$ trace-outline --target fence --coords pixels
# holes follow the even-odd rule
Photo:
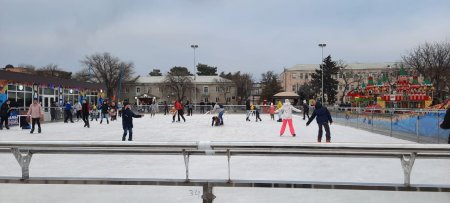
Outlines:
[[[445,115],[445,110],[406,109],[385,109],[363,108],[352,108],[330,107],[329,109],[332,115],[334,121],[341,124],[371,131],[399,138],[421,143],[447,143],[450,131],[441,129],[439,126],[442,122]]]
[[[251,187],[331,189],[360,190],[405,191],[450,192],[450,185],[430,185],[410,184],[411,172],[416,159],[450,159],[450,146],[446,145],[420,144],[321,144],[295,144],[271,142],[164,142],[138,143],[106,142],[78,142],[56,141],[51,142],[29,141],[16,141],[12,142],[0,141],[0,153],[13,153],[22,170],[22,177],[0,177],[0,183],[27,184],[91,184],[98,185],[102,184],[115,185],[144,185],[167,186],[203,186],[203,203],[210,203],[214,201],[213,187]],[[394,158],[399,159],[403,169],[404,184],[383,184],[352,182],[321,182],[262,180],[236,180],[231,178],[231,168],[230,159],[234,156],[277,156],[350,157],[375,158]],[[176,155],[184,157],[186,179],[138,179],[116,178],[85,178],[63,177],[58,178],[40,177],[29,177],[29,166],[32,156],[38,154],[135,154],[158,155]],[[193,180],[189,178],[189,158],[193,155],[228,156],[228,179],[201,179]]]

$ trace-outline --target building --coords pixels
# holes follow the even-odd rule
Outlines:
[[[0,105],[7,100],[11,100],[11,106],[18,109],[23,110],[30,106],[33,100],[37,99],[44,108],[44,117],[46,121],[50,116],[49,108],[51,103],[55,102],[61,106],[64,104],[64,101],[76,102],[85,99],[91,103],[96,102],[101,97],[103,97],[103,91],[105,88],[103,85],[83,82],[71,79],[66,79],[54,77],[50,77],[32,74],[1,70],[0,71]]]
[[[281,85],[286,92],[298,92],[298,89],[303,85],[310,82],[312,79],[312,75],[317,68],[318,70],[321,64],[300,64],[284,70],[280,75],[279,78]],[[350,84],[346,92],[358,88],[362,81],[370,76],[377,78],[382,76],[384,73],[388,73],[392,67],[396,66],[396,63],[354,63],[352,64],[346,64],[348,65],[344,73],[353,78],[358,78],[359,83],[353,79],[354,83]],[[339,102],[342,98],[346,103],[344,92],[345,88],[345,84],[342,73],[334,76],[333,77],[339,81],[338,90],[338,95],[337,101]]]
[[[205,102],[206,103],[213,103],[218,102],[224,104],[237,104],[237,89],[235,84],[233,81],[222,78],[218,76],[196,76],[194,81],[194,76],[190,76],[194,86],[191,90],[186,92],[184,100],[190,100],[195,103]],[[124,84],[124,88],[119,97],[122,98],[127,99],[131,102],[141,105],[150,103],[151,99],[155,98],[160,102],[166,101],[170,103],[177,99],[176,93],[173,91],[164,87],[165,76],[145,76],[143,77],[139,77],[135,83]]]

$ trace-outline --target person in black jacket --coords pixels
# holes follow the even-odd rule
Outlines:
[[[122,111],[122,123],[124,131],[123,138],[122,136],[122,141],[125,141],[127,135],[127,131],[129,132],[129,136],[128,141],[132,141],[132,135],[133,121],[133,117],[136,118],[140,118],[144,115],[137,115],[132,112],[130,108],[130,104],[128,102],[124,102],[124,107]]]
[[[332,120],[331,115],[327,108],[323,106],[322,105],[319,101],[317,101],[315,106],[315,110],[314,110],[312,115],[309,119],[305,126],[307,126],[316,118],[319,127],[318,138],[318,142],[321,142],[321,140],[323,132],[322,127],[324,127],[326,132],[326,142],[331,142],[331,136],[330,131],[329,124],[331,125],[332,124]]]
[[[109,124],[108,116],[109,112],[109,106],[106,101],[104,101],[100,108],[101,113],[101,117],[100,124],[102,124],[103,118],[106,118],[107,124]]]
[[[246,121],[250,121],[249,116],[250,118],[251,110],[250,100],[247,100],[246,103]]]
[[[8,123],[8,119],[10,115],[11,108],[10,105],[10,101],[8,100],[2,104],[0,110],[0,130],[4,129],[3,128],[3,123],[5,123],[5,128],[8,129],[9,129]]]
[[[306,100],[303,102],[303,120],[305,120],[305,115],[309,118],[307,119],[311,118],[309,116],[309,106]]]
[[[443,129],[450,129],[450,105],[447,110],[445,115],[444,120],[440,126]],[[449,133],[448,144],[450,144],[450,135]]]

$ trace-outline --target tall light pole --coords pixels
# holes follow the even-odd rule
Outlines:
[[[324,65],[323,60],[324,62],[323,53],[323,48],[327,46],[326,45],[325,43],[322,43],[317,45],[322,48],[322,60],[321,64],[322,68],[321,66],[322,72],[322,80],[321,78],[322,86],[322,94],[321,99],[323,104],[324,102]]]
[[[192,47],[194,51],[194,103],[195,105],[193,106],[196,106],[197,101],[196,92],[196,83],[195,85],[196,77],[196,69],[195,71],[196,67],[195,69],[196,65],[196,56],[195,51],[197,47],[198,49],[198,45],[191,45],[191,49]]]

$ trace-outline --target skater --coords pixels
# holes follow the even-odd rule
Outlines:
[[[79,118],[82,118],[82,111],[81,113],[82,107],[80,102],[76,102],[76,105],[75,103],[74,108],[76,112],[77,122],[81,119]]]
[[[192,101],[190,102],[189,102],[187,106],[188,106],[188,116],[192,116],[193,112],[193,105]]]
[[[67,101],[65,105],[65,116],[64,123],[68,123],[68,119],[70,118],[70,122],[73,123],[74,123],[73,120],[72,110],[72,106],[70,102],[71,101]]]
[[[106,101],[104,101],[100,108],[101,113],[100,124],[102,124],[103,118],[106,118],[107,124],[109,124],[108,115],[109,107]]]
[[[248,99],[246,102],[246,121],[250,121],[250,118],[249,118],[251,114],[251,107],[250,102]]]
[[[126,140],[127,132],[128,130],[129,134],[128,141],[132,141],[132,135],[133,121],[133,117],[136,118],[140,118],[144,116],[142,115],[138,115],[134,114],[131,110],[130,105],[128,102],[124,102],[124,108],[122,114],[122,124],[124,132],[123,134],[122,141],[124,141]]]
[[[167,100],[166,102],[165,100],[163,105],[164,107],[164,115],[165,115],[169,113],[168,108]]]
[[[11,108],[10,105],[10,101],[8,100],[2,104],[0,111],[0,130],[4,129],[3,128],[3,123],[5,123],[5,128],[9,130],[8,119],[10,115]]]
[[[39,104],[37,99],[34,99],[33,104],[30,105],[27,115],[31,116],[32,122],[32,127],[30,132],[31,134],[34,133],[35,128],[35,124],[39,125],[38,126],[38,133],[41,133],[41,129],[40,120],[42,116],[43,118],[43,110],[41,105]]]
[[[224,109],[223,105],[222,105],[218,103],[217,102],[214,106],[214,107],[211,113],[215,112],[216,110],[218,111],[218,115],[219,123],[218,125],[223,125],[223,114],[225,113],[225,109]]]
[[[57,121],[56,120],[56,115],[57,105],[55,101],[52,101],[50,107],[51,122]]]
[[[450,129],[450,105],[447,110],[445,115],[444,120],[440,126],[443,129]],[[450,135],[449,133],[448,144],[450,144]]]
[[[172,123],[176,122],[175,121],[175,118],[177,114],[177,111],[175,107],[172,107],[170,111],[170,112],[172,115],[172,120],[173,118]]]
[[[259,119],[259,121],[262,121],[260,117],[260,107],[259,106],[255,106],[256,121],[257,123]]]
[[[155,101],[154,100],[150,106],[150,111],[151,117],[154,117],[156,114],[157,109],[156,100]]]
[[[202,100],[200,103],[200,110],[202,114],[205,114],[205,102]]]
[[[278,101],[276,109],[277,110],[281,109],[283,106],[284,105],[280,102],[282,101]],[[278,111],[278,118],[277,122],[282,122],[282,117],[281,119],[282,115],[281,117],[282,112],[280,111]]]
[[[285,99],[285,102],[281,108],[275,111],[277,113],[282,113],[282,126],[280,132],[280,136],[282,136],[284,134],[286,126],[286,124],[289,124],[289,127],[291,135],[294,137],[296,136],[294,126],[293,128],[292,119],[292,111],[299,112],[301,112],[301,110],[297,109],[291,105],[289,99]]]
[[[123,106],[121,102],[118,102],[117,108],[118,116],[121,117]]]
[[[182,117],[185,123],[186,119],[184,118],[183,105],[179,102],[181,101],[176,101],[174,105],[177,110],[178,116],[178,122],[180,122],[180,117],[181,115],[181,119]]]
[[[109,114],[112,122],[113,121],[117,120],[117,105],[116,107],[115,102],[111,102],[111,103],[109,110]]]
[[[84,127],[90,128],[89,122],[89,118],[90,108],[89,103],[85,100],[83,100],[82,109],[82,120],[83,120],[85,124],[84,123]]]
[[[96,122],[98,119],[98,112],[97,105],[94,103],[91,108],[91,112],[90,110],[91,116],[90,114],[91,118],[91,121],[93,121],[95,117]]]
[[[309,106],[307,102],[306,101],[305,99],[303,102],[303,120],[305,120],[305,115],[309,118],[307,119],[311,118],[309,116]]]
[[[315,109],[313,112],[306,125],[307,126],[316,118],[319,127],[318,138],[317,142],[321,142],[321,140],[323,132],[322,127],[324,127],[326,132],[326,142],[331,142],[331,136],[330,131],[329,124],[331,125],[332,124],[332,120],[331,115],[327,108],[321,105],[320,101],[317,101],[315,105]]]
[[[275,106],[273,104],[272,102],[269,108],[269,113],[272,120],[276,120],[274,118],[275,110]]]

